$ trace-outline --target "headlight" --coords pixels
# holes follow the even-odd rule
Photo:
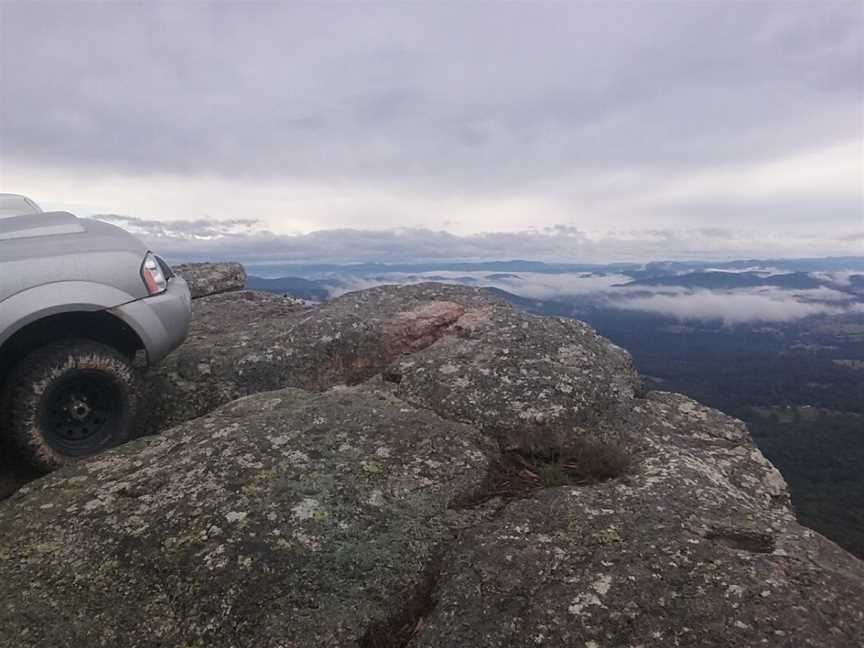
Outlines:
[[[141,268],[141,275],[150,295],[155,295],[165,291],[167,288],[167,279],[157,259],[152,253],[148,253],[145,258]]]

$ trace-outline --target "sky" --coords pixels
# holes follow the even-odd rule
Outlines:
[[[110,218],[178,259],[215,257],[248,261],[327,262],[518,258],[579,262],[864,255],[864,2],[811,2],[385,2],[367,3],[239,2],[30,2],[0,0],[0,191],[27,194],[46,208]]]

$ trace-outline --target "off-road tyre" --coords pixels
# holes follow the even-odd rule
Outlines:
[[[84,339],[68,339],[55,342],[33,351],[17,364],[6,378],[0,400],[0,429],[14,452],[41,472],[48,472],[126,441],[130,438],[134,427],[138,396],[137,376],[129,359],[117,350],[100,343]]]

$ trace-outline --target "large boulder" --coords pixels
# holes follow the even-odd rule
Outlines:
[[[454,543],[437,581],[435,605],[412,647],[423,648],[446,646],[549,646],[624,647],[709,646],[860,647],[864,641],[864,564],[818,534],[797,524],[788,504],[788,494],[781,476],[754,448],[742,423],[678,395],[652,392],[622,423],[638,433],[637,465],[618,480],[588,486],[543,489],[526,498],[510,502],[498,514],[469,528]]]
[[[628,355],[579,322],[525,315],[482,292],[459,287],[424,285],[363,291],[311,310],[270,295],[240,292],[198,299],[191,339],[153,378],[147,402],[157,403],[152,429],[180,424],[34,482],[0,505],[0,637],[4,646],[355,647],[507,647],[824,646],[861,647],[864,618],[864,563],[796,522],[782,476],[758,453],[743,423],[677,394],[642,393]]]
[[[396,383],[396,394],[411,403],[429,408],[448,418],[472,423],[499,440],[504,448],[538,450],[559,446],[575,433],[582,433],[617,416],[620,406],[628,407],[639,390],[639,380],[628,353],[599,335],[585,323],[571,319],[531,316],[501,303],[471,311],[459,320],[461,328],[458,336],[448,336],[435,344],[401,357],[385,369],[384,379]]]
[[[507,498],[489,487],[489,473],[500,457],[497,443],[477,428],[448,420],[400,399],[385,383],[313,393],[289,389],[247,397],[156,437],[141,440],[28,485],[0,507],[0,634],[8,646],[208,646],[213,648],[351,646],[485,647],[572,646],[860,646],[864,609],[864,564],[794,521],[783,479],[752,445],[742,424],[677,395],[651,393],[619,423],[630,431],[619,436],[633,462],[619,477],[600,482],[533,488]]]
[[[0,634],[4,646],[98,647],[103,646],[285,646],[300,647],[351,645],[424,582],[429,564],[439,559],[457,528],[467,525],[474,513],[447,507],[456,496],[480,485],[493,445],[476,430],[391,400],[384,392],[340,390],[321,395],[287,390],[248,397],[156,438],[129,444],[97,459],[57,473],[22,489],[0,509]]]
[[[245,287],[246,279],[246,273],[244,268],[241,264],[233,262],[223,262],[219,263],[192,263],[176,265],[173,270],[187,281],[193,299],[216,294],[241,290]]]
[[[287,387],[319,391],[337,384],[357,384],[382,373],[387,380],[399,382],[399,396],[419,405],[441,409],[440,414],[477,424],[511,444],[554,442],[575,428],[611,416],[617,404],[630,401],[638,389],[638,379],[628,354],[579,321],[531,316],[478,289],[434,284],[386,286],[349,294],[312,309],[274,295],[245,291],[204,298],[195,302],[194,317],[188,341],[153,373],[149,387],[149,418],[143,422],[143,430],[150,433],[201,415],[230,400],[253,393]]]

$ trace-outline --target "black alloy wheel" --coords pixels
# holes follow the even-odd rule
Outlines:
[[[73,457],[89,456],[110,443],[112,432],[121,417],[120,408],[121,392],[111,375],[92,370],[81,370],[65,375],[47,390],[40,405],[39,424],[50,444],[64,454]]]

